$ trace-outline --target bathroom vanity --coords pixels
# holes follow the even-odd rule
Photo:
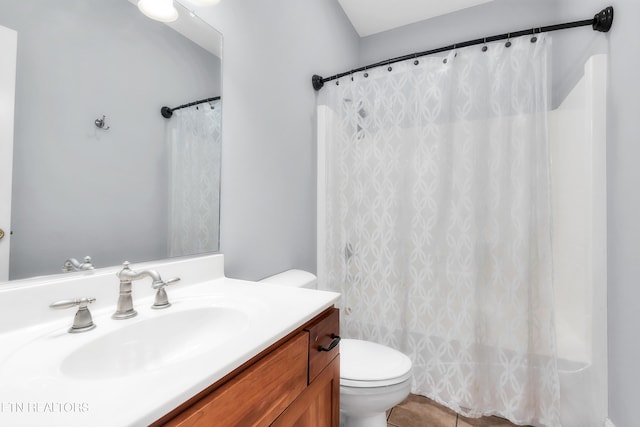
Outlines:
[[[339,337],[339,310],[330,308],[211,386],[153,424],[155,426],[189,427],[219,425],[256,425],[289,427],[293,425],[315,427],[337,427],[339,423]]]
[[[154,269],[165,279],[180,277],[181,281],[166,288],[171,306],[165,309],[151,309],[155,293],[148,278],[133,282],[133,304],[139,315],[125,320],[112,319],[118,297],[118,268],[10,282],[0,288],[0,425],[23,426],[57,425],[74,426],[185,426],[214,425],[337,426],[339,421],[339,347],[337,343],[339,312],[333,307],[340,294],[237,280],[224,277],[222,254],[195,258],[133,265],[135,269]],[[50,310],[49,303],[72,298],[96,298],[90,306],[96,328],[83,333],[68,333],[75,310]],[[319,352],[319,346],[332,349]]]

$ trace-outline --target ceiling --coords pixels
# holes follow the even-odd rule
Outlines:
[[[434,17],[488,2],[494,0],[338,0],[349,19],[359,35],[363,37],[399,27]]]

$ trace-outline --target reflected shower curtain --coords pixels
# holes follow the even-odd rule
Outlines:
[[[404,351],[413,361],[413,392],[425,395],[471,417],[496,413],[517,423],[558,427],[559,395],[553,316],[549,158],[547,132],[547,70],[551,38],[542,35],[534,42],[528,37],[488,45],[486,52],[479,46],[452,51],[445,57],[425,57],[386,67],[380,67],[327,83],[318,102],[329,107],[330,124],[326,130],[326,244],[319,267],[321,288],[341,292],[342,334],[347,337],[376,341]]]
[[[218,250],[219,234],[219,202],[221,135],[221,101],[216,101],[175,111],[168,124],[168,139],[170,158],[169,231],[169,256],[190,255]]]

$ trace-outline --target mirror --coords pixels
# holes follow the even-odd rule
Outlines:
[[[218,98],[221,94],[221,34],[175,1],[181,18],[167,25],[142,15],[132,0],[0,0],[0,24],[18,32],[10,259],[9,280],[59,273],[68,257],[82,261],[88,254],[96,268],[118,265],[126,259],[134,263],[218,251],[221,118],[220,99],[174,110],[171,119],[159,114],[163,105],[170,109],[205,98]]]

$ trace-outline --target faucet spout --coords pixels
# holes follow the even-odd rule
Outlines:
[[[129,268],[129,263],[125,262],[121,271],[117,273],[117,275],[121,282],[124,281],[129,281],[129,282],[140,279],[146,277],[150,277],[154,284],[163,282],[158,272],[154,270],[150,270],[134,271]]]
[[[145,270],[139,271],[131,270],[128,261],[123,263],[123,268],[117,273],[117,277],[120,279],[119,296],[116,311],[112,316],[113,319],[125,319],[133,317],[137,315],[137,311],[133,308],[132,293],[132,281],[147,277],[152,278],[152,286],[155,287],[164,283],[159,273],[154,270]]]

